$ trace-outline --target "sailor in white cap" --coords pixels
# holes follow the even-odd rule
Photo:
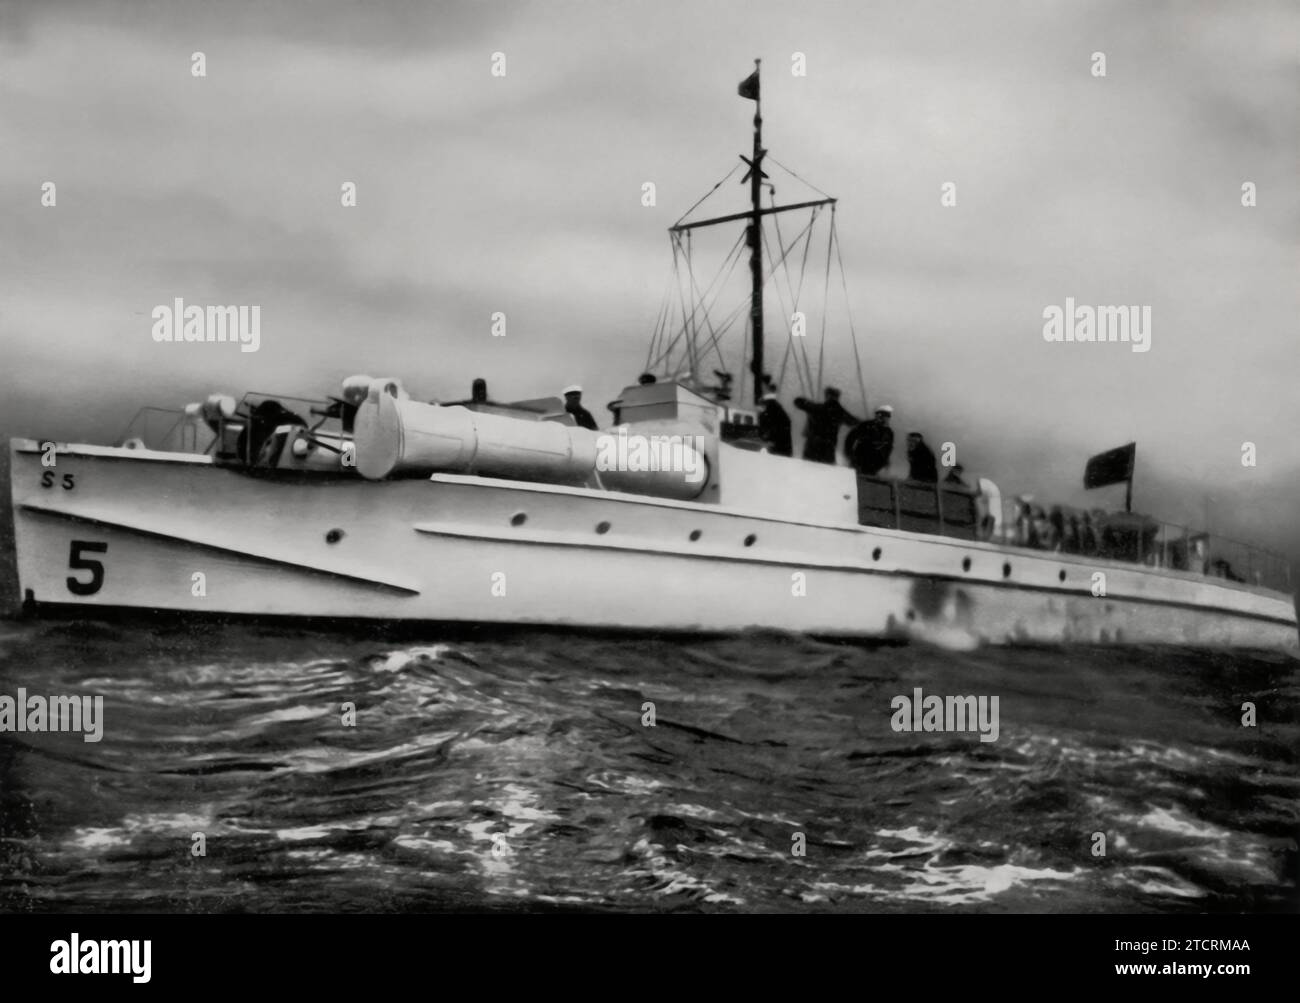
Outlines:
[[[870,476],[876,476],[889,465],[894,443],[894,434],[890,424],[893,408],[887,403],[876,408],[874,417],[863,422],[853,429],[846,438],[845,449],[851,464],[858,473]]]
[[[1015,497],[1014,502],[1014,511],[1015,543],[1020,546],[1029,547],[1037,547],[1037,540],[1033,516],[1032,503],[1034,498],[1033,494],[1022,494]]]
[[[581,403],[582,388],[578,385],[571,385],[562,390],[565,402],[565,411],[573,417],[575,423],[580,427],[586,428],[594,431],[598,429],[597,423],[591,413],[584,408]]]
[[[772,454],[790,457],[793,451],[791,418],[779,402],[776,386],[769,376],[765,375],[765,392],[761,395],[758,422],[759,436]]]

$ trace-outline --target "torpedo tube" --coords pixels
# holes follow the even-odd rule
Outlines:
[[[458,405],[427,404],[399,397],[393,380],[373,379],[356,415],[354,435],[357,471],[366,479],[425,476],[435,472],[459,473],[573,485],[598,484],[608,489],[685,500],[701,496],[710,480],[709,446],[702,428],[655,429],[653,435],[623,426],[612,432],[594,431],[553,421],[525,419],[477,411]]]

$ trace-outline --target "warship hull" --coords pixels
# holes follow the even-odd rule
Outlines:
[[[1296,650],[1300,645],[1293,596],[1261,587],[1165,569],[1017,547],[591,488],[453,474],[383,481],[339,477],[258,475],[221,465],[208,456],[75,444],[59,445],[52,467],[35,440],[10,440],[13,510],[20,599],[33,610],[85,609],[450,623],[545,625],[678,632],[726,632],[757,628],[846,637],[928,642],[952,648],[1021,643],[1154,644]]]

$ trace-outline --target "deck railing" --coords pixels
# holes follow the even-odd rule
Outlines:
[[[233,419],[219,419],[216,428],[211,428],[203,421],[189,418],[184,410],[151,406],[142,407],[114,442],[120,445],[134,441],[149,449],[200,454],[211,453],[233,457],[233,437],[226,435],[227,427],[237,432],[243,429],[254,404],[267,399],[292,402],[298,406],[313,431],[327,425],[338,427],[338,419],[323,414],[332,401],[291,395],[248,392],[240,399]]]
[[[1022,512],[1016,501],[1003,499],[1000,528],[988,510],[987,501],[974,491],[951,484],[922,482],[858,475],[860,524],[969,539],[987,540],[1013,546],[1098,557],[1216,577],[1290,592],[1293,588],[1291,564],[1285,556],[1266,549],[1185,526],[1123,513],[1087,512],[1062,506],[1064,521],[1075,518],[1075,530],[1059,533],[1042,507],[1036,507],[1038,518],[1016,519]],[[1082,519],[1092,532],[1077,532]]]
[[[1282,554],[1221,535],[1195,531],[1189,527],[1160,521],[1148,552],[1143,554],[1143,562],[1152,566],[1186,570],[1291,592],[1293,586],[1291,562]]]
[[[971,489],[952,484],[938,484],[858,475],[859,523],[918,532],[931,532],[959,538],[974,539],[979,538],[979,513],[976,501],[977,496]]]
[[[147,406],[140,409],[115,440],[115,444],[135,443],[149,449],[182,452],[200,452],[197,427],[187,420],[185,412],[181,409]]]
[[[1055,539],[1052,530],[1037,535],[1047,540],[1026,541],[1024,519],[1017,520],[1017,502],[1004,499],[1001,540],[1009,544],[1073,553],[1095,554],[1101,557],[1221,578],[1290,592],[1293,588],[1291,562],[1282,554],[1218,534],[1213,534],[1184,525],[1127,513],[1090,510],[1086,514],[1093,528],[1096,546],[1091,550]],[[1067,515],[1084,516],[1084,510],[1062,506]],[[1033,520],[1038,527],[1050,522],[1050,508],[1048,518]]]

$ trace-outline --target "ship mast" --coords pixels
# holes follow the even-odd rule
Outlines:
[[[751,295],[750,308],[753,392],[756,405],[760,403],[764,390],[764,315],[763,311],[762,218],[767,215],[831,204],[838,200],[830,197],[783,206],[773,205],[767,209],[761,208],[762,183],[769,177],[762,169],[762,161],[767,151],[762,148],[762,124],[759,81],[761,60],[755,58],[755,71],[738,86],[738,94],[755,102],[753,142],[751,157],[740,156],[749,169],[741,183],[748,182],[750,187],[750,207],[749,211],[688,223],[678,223],[668,229],[675,234],[701,227],[745,219],[747,223],[747,245],[750,251]]]
[[[739,94],[747,97],[746,86],[752,81],[752,95],[755,105],[752,159],[746,159],[749,169],[745,179],[750,183],[751,215],[746,239],[750,250],[752,366],[754,400],[756,405],[760,404],[763,391],[764,357],[763,310],[761,183],[767,176],[762,170],[761,163],[765,152],[762,147],[761,135],[762,125],[760,91],[760,60],[755,58],[755,70],[752,76],[739,86]]]

